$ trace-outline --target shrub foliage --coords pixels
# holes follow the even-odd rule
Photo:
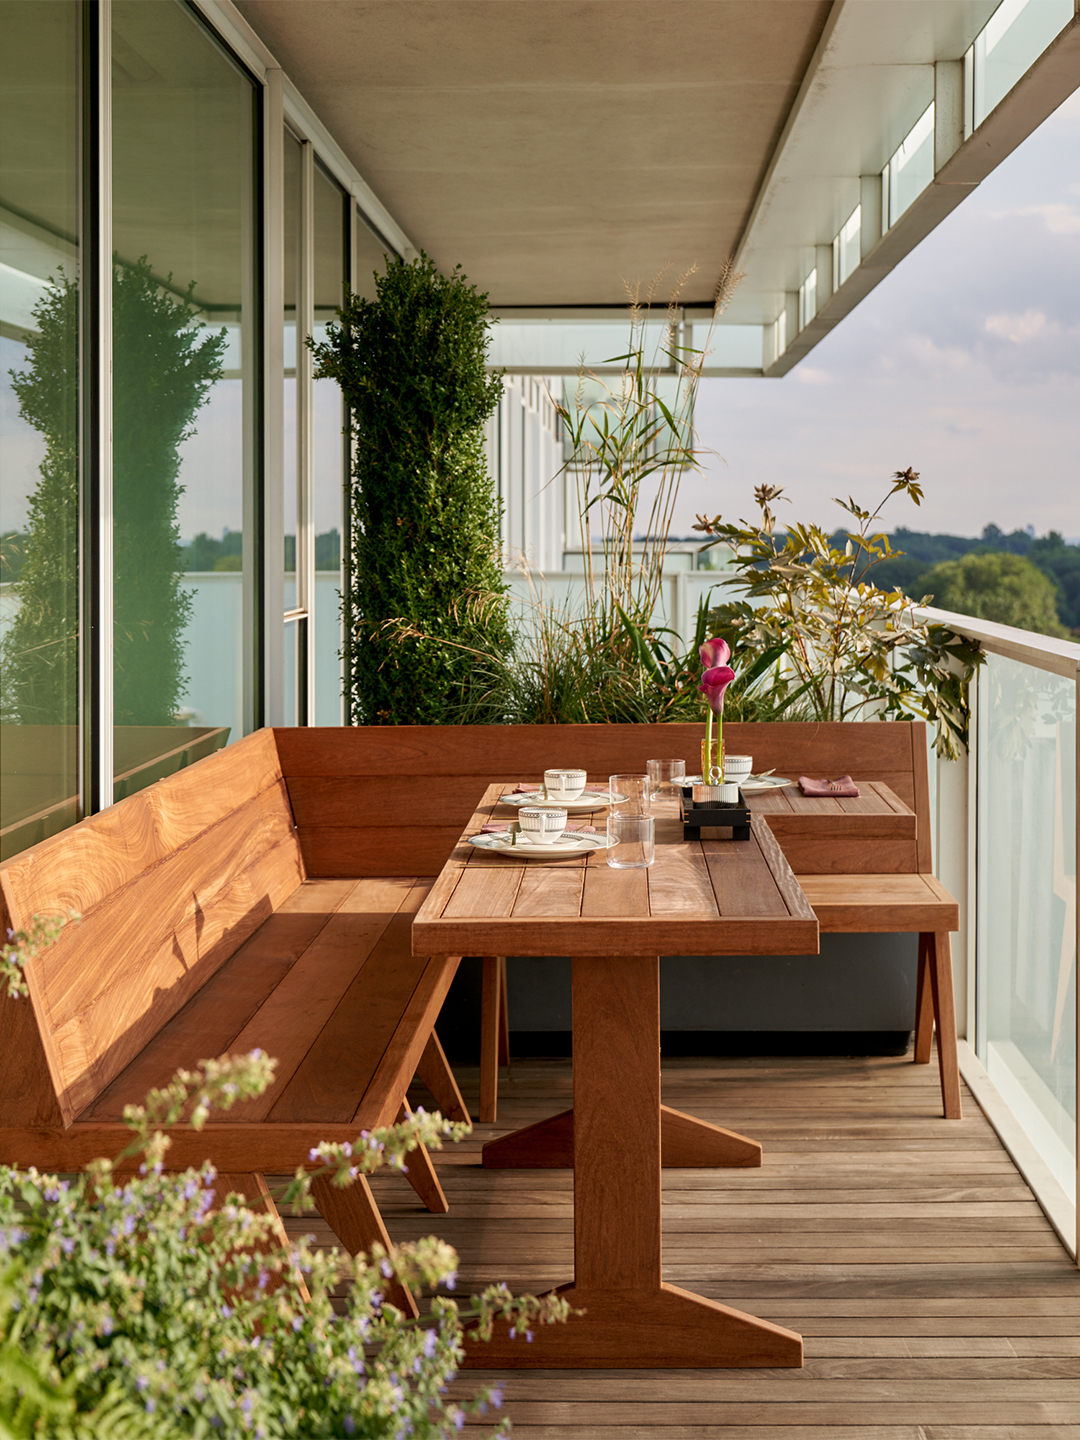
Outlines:
[[[506,653],[513,643],[499,556],[500,511],[485,465],[483,427],[503,392],[501,377],[484,370],[488,338],[487,299],[456,270],[446,277],[425,254],[409,262],[391,258],[384,274],[376,277],[374,300],[351,295],[322,343],[312,344],[318,377],[338,380],[350,413],[354,455],[352,475],[352,581],[345,598],[349,717],[356,724],[446,724],[469,684],[473,651]]]

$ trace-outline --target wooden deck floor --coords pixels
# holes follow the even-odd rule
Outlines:
[[[664,1172],[665,1278],[802,1332],[807,1358],[803,1370],[470,1372],[469,1387],[482,1376],[502,1383],[518,1440],[902,1440],[1080,1440],[1080,1274],[968,1093],[963,1122],[942,1121],[936,1068],[893,1059],[674,1060],[663,1067],[667,1103],[762,1139],[765,1153],[761,1170]],[[542,1117],[570,1103],[569,1061],[516,1061],[501,1089],[498,1127],[477,1126],[469,1142],[437,1161],[452,1211],[442,1218],[427,1216],[399,1176],[375,1177],[388,1230],[398,1240],[436,1231],[458,1247],[462,1292],[499,1278],[519,1289],[540,1290],[571,1278],[571,1172],[481,1170],[478,1147],[490,1136]],[[459,1073],[470,1104],[476,1099],[476,1073]]]

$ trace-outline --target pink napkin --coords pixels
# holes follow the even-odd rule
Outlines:
[[[860,793],[850,776],[846,775],[833,780],[823,779],[816,779],[804,776],[799,777],[798,783],[804,796],[816,798],[828,798],[843,797],[858,798]]]
[[[542,782],[522,782],[515,786],[515,793],[529,793],[541,790]],[[589,795],[606,794],[608,786],[588,785],[584,786],[584,793]]]
[[[509,822],[492,822],[481,826],[481,833],[497,833],[506,832],[509,827]],[[576,822],[566,824],[565,830],[586,833],[596,833],[595,826]]]

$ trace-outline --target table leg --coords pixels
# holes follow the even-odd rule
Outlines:
[[[574,1187],[575,1281],[563,1291],[571,1305],[586,1312],[562,1326],[538,1327],[532,1343],[509,1339],[504,1326],[488,1344],[469,1344],[465,1364],[474,1367],[519,1368],[615,1368],[801,1366],[802,1338],[793,1332],[661,1281],[661,1156],[658,957],[578,957],[573,960],[574,1050]]]

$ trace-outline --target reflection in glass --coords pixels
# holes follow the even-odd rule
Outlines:
[[[171,0],[116,0],[112,8],[113,93],[114,369],[114,735],[118,799],[243,732],[244,479],[251,466],[254,407],[253,305],[254,88],[185,7]]]
[[[313,513],[315,533],[315,565],[313,602],[314,688],[311,721],[318,726],[343,724],[344,714],[341,651],[340,593],[342,588],[341,549],[345,499],[345,459],[344,410],[340,388],[334,380],[314,380],[312,385]],[[348,274],[347,253],[347,198],[343,190],[319,167],[315,167],[313,193],[314,284],[314,339],[324,340],[327,324],[343,301]]]
[[[0,859],[60,831],[78,819],[78,268],[77,220],[80,4],[64,0],[48,5],[12,0],[0,7],[0,359],[0,705],[2,780],[0,787]]]
[[[297,396],[297,306],[301,291],[300,274],[302,251],[302,145],[287,129],[284,135],[284,334],[283,338],[284,368],[283,418],[284,424],[283,479],[284,510],[283,519],[284,547],[284,609],[290,611],[297,607],[297,537],[299,533],[299,470]]]
[[[978,1054],[996,1086],[1068,1194],[1075,1198],[1076,1112],[1076,813],[1076,682],[991,653],[979,680],[978,786]]]

